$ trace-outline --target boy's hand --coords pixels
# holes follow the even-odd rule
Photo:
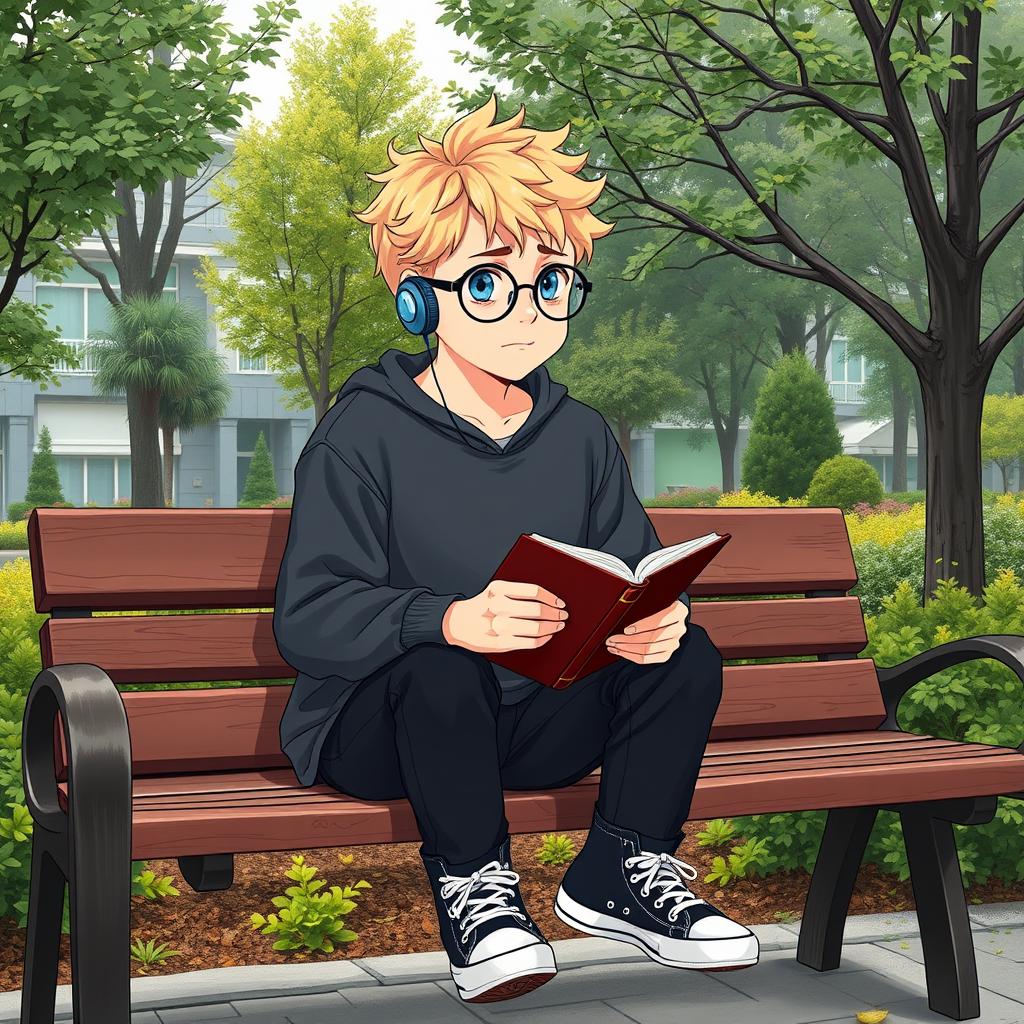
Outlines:
[[[561,600],[549,591],[535,584],[498,580],[492,580],[480,593],[469,599],[452,601],[442,620],[442,632],[448,643],[477,652],[499,652],[540,647],[556,632],[561,630],[568,615]]]
[[[666,662],[678,647],[686,628],[685,620],[689,613],[689,607],[678,599],[668,608],[638,620],[626,627],[624,633],[610,635],[605,642],[608,650],[638,664]]]

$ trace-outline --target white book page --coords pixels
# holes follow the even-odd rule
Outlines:
[[[532,533],[531,537],[561,550],[591,564],[604,568],[630,582],[637,583],[642,582],[646,577],[664,566],[686,557],[689,553],[707,545],[721,536],[713,531],[707,535],[654,551],[643,558],[634,573],[626,563],[613,554],[595,549],[570,544]]]

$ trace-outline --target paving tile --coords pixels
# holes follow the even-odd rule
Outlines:
[[[354,959],[352,963],[365,971],[384,985],[414,982],[427,982],[447,978],[451,981],[451,976],[447,954],[443,951],[388,955]]]
[[[542,1013],[536,1010],[523,1010],[511,1009],[503,1012],[495,1018],[503,1024],[635,1024],[635,1021],[607,1004],[599,1001],[592,1001],[584,1003],[567,1005],[544,1009]],[[675,1024],[681,1024],[680,1016],[677,1009],[675,1017]],[[508,1006],[518,1003],[518,999],[506,1002]],[[737,1024],[734,1017],[727,1024]],[[701,1024],[705,1024],[706,1017],[701,1016]]]
[[[968,913],[971,918],[984,926],[994,927],[1001,927],[1024,926],[1024,900],[997,904],[978,905],[968,904]]]
[[[718,987],[709,975],[702,972],[671,968],[656,964],[645,958],[645,963],[597,965],[560,970],[557,976],[537,989],[511,1000],[490,1004],[468,1004],[478,1018],[500,1024],[513,1004],[516,1011],[542,1011],[545,1023],[556,1009],[573,1005],[591,1005],[597,1001],[604,1001],[615,1009],[615,1000],[632,996],[649,996],[677,1007],[681,1005],[700,1005],[702,1000],[712,1000],[719,996]],[[449,980],[434,983],[454,1000],[459,999],[454,983]]]
[[[995,950],[1002,950],[1001,957],[1024,964],[1024,928],[998,927],[992,927],[978,933],[974,938],[974,946],[979,953],[983,952],[994,954]]]
[[[239,1022],[239,1013],[228,1003],[201,1005],[163,1009],[156,1012],[162,1024],[193,1024],[193,1022],[202,1022],[218,1020],[229,1020]]]
[[[339,991],[321,993],[307,993],[265,998],[241,999],[231,1000],[231,1004],[239,1014],[247,1019],[258,1014],[286,1017],[294,1010],[300,1009],[304,1012],[316,1010],[322,1011],[326,1019],[332,1012],[337,1019],[349,1005]]]
[[[155,1011],[149,1010],[132,1012],[131,1017],[131,1024],[161,1024]]]
[[[718,982],[756,1001],[758,1008],[765,1007],[784,1008],[790,1024],[799,1024],[846,1015],[851,1018],[857,1010],[864,1008],[861,1000],[825,982],[820,974],[794,960],[787,951],[771,951],[761,956],[756,966],[740,971],[718,973],[714,976]],[[620,1001],[610,1000],[611,1005],[622,1007]]]
[[[915,911],[901,911],[888,914],[856,915],[847,918],[843,935],[843,944],[853,944],[864,942],[882,941],[914,935],[919,935],[919,925]],[[779,924],[780,928],[799,935],[801,922],[795,922],[790,924]],[[972,920],[972,931],[982,931],[985,925]]]
[[[441,989],[437,983],[426,982],[403,985],[379,986],[374,989],[351,989],[341,993],[348,1005],[343,1013],[324,1019],[323,1024],[478,1024],[480,1018],[453,991],[451,995]],[[288,1014],[294,1024],[320,1024],[315,1017],[301,1022],[298,1011]],[[495,1005],[510,1006],[510,1002]]]

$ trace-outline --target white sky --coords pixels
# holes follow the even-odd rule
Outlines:
[[[382,39],[400,28],[406,20],[412,23],[415,42],[414,51],[420,63],[419,74],[433,80],[439,89],[452,79],[465,89],[477,85],[477,76],[457,63],[449,50],[475,50],[465,37],[459,36],[451,27],[435,24],[442,11],[440,4],[431,0],[384,0],[374,4],[378,34]],[[344,3],[319,0],[296,0],[301,17],[289,25],[287,38],[275,46],[280,56],[274,68],[259,64],[250,64],[250,76],[242,88],[253,97],[253,108],[243,114],[242,125],[254,117],[268,123],[276,115],[281,98],[287,90],[288,76],[285,63],[290,54],[292,41],[309,25],[318,23],[325,32],[336,13],[343,8]],[[225,17],[235,30],[247,29],[254,19],[255,2],[251,0],[225,0]]]

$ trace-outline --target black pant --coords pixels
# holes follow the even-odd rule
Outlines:
[[[367,800],[409,799],[423,840],[422,853],[444,857],[450,866],[473,862],[505,839],[508,830],[502,791],[558,788],[573,783],[602,765],[597,808],[612,823],[658,839],[681,838],[707,739],[722,693],[722,657],[703,627],[689,623],[678,648],[664,663],[639,664],[622,658],[560,690],[538,685],[536,693],[514,705],[500,704],[500,686],[485,656],[454,645],[419,644],[361,682],[330,730],[322,748],[317,779],[348,795]]]

